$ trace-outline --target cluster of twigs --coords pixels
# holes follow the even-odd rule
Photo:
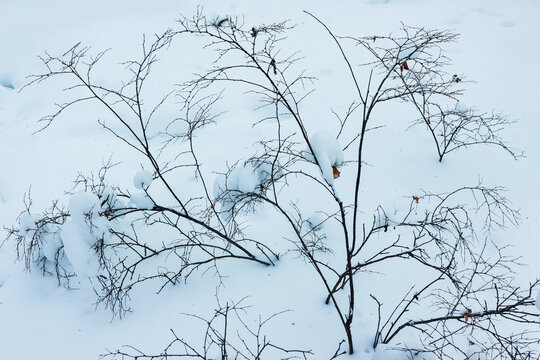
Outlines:
[[[285,312],[276,313],[264,319],[259,316],[257,327],[248,326],[246,319],[249,307],[242,304],[244,299],[234,303],[228,303],[219,307],[208,320],[196,314],[183,314],[195,318],[205,325],[205,332],[201,335],[202,343],[199,347],[193,346],[187,341],[180,337],[171,329],[173,339],[160,354],[148,354],[132,346],[126,345],[123,350],[110,351],[99,358],[103,359],[120,360],[131,359],[164,359],[184,358],[210,360],[215,359],[242,359],[249,360],[278,359],[286,360],[299,359],[305,359],[314,354],[309,350],[288,349],[275,344],[264,334],[264,327],[276,317]]]

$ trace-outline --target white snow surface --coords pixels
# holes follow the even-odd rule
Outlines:
[[[324,227],[324,223],[326,220],[326,218],[322,213],[318,212],[312,215],[307,221],[310,228],[311,229],[315,231],[319,231]]]
[[[131,310],[123,319],[115,318],[102,306],[94,306],[96,299],[88,279],[100,275],[95,248],[96,240],[107,237],[111,225],[100,213],[106,206],[151,208],[154,202],[142,191],[123,198],[110,187],[102,188],[102,198],[88,191],[65,196],[77,174],[94,172],[109,157],[122,162],[110,171],[111,182],[127,188],[148,189],[152,183],[152,171],[132,172],[144,159],[96,123],[99,118],[113,124],[108,114],[90,102],[66,112],[41,133],[38,119],[57,110],[53,104],[71,100],[62,89],[73,85],[62,80],[22,89],[29,75],[44,71],[37,57],[45,51],[60,55],[80,41],[96,52],[111,48],[101,67],[96,68],[96,84],[116,86],[124,80],[117,64],[140,56],[141,41],[172,26],[180,13],[190,17],[198,10],[195,2],[154,2],[138,0],[106,2],[33,1],[4,1],[0,26],[4,51],[0,56],[0,154],[0,218],[4,228],[17,227],[28,240],[32,235],[41,210],[58,198],[70,214],[60,231],[45,236],[40,251],[50,262],[62,245],[69,265],[77,274],[73,291],[60,286],[54,277],[44,276],[40,270],[25,271],[23,263],[15,261],[15,247],[11,241],[0,248],[0,360],[89,360],[127,344],[152,353],[160,353],[172,339],[171,328],[181,338],[199,341],[205,325],[181,314],[212,315],[218,291],[221,304],[247,297],[250,324],[280,311],[291,310],[269,321],[266,334],[276,345],[313,350],[315,359],[330,359],[344,334],[332,308],[323,304],[324,290],[310,266],[290,251],[293,236],[271,210],[262,210],[249,217],[249,230],[283,254],[274,267],[238,262],[224,263],[217,272],[196,273],[185,283],[160,289],[156,284],[145,284],[132,294]],[[296,25],[284,46],[292,52],[298,50],[305,59],[299,68],[316,77],[316,91],[301,103],[303,118],[322,170],[322,178],[343,194],[354,187],[354,177],[343,164],[355,150],[341,151],[352,138],[346,132],[336,141],[337,132],[331,108],[341,113],[355,97],[355,87],[334,43],[317,23],[301,11],[308,10],[318,16],[338,35],[358,36],[395,33],[402,23],[419,27],[456,30],[462,36],[447,48],[452,73],[464,74],[476,82],[467,84],[465,103],[479,109],[500,111],[519,121],[504,134],[508,143],[524,151],[527,157],[516,162],[497,149],[478,147],[458,152],[439,164],[433,156],[431,140],[422,133],[407,129],[414,117],[400,105],[374,111],[373,117],[383,128],[368,132],[360,198],[363,213],[369,220],[375,207],[382,203],[394,219],[393,209],[408,210],[411,197],[423,189],[438,192],[475,183],[480,176],[485,183],[505,186],[514,206],[522,210],[521,226],[495,233],[494,240],[511,242],[513,253],[529,266],[518,269],[518,279],[524,284],[540,276],[540,213],[539,209],[540,111],[538,107],[540,72],[535,71],[540,54],[538,17],[539,1],[450,1],[384,0],[294,2],[277,0],[270,5],[244,0],[204,1],[204,12],[212,18],[236,14],[255,26],[290,19]],[[208,174],[211,197],[218,198],[225,189],[256,193],[271,171],[266,164],[261,168],[239,162],[226,185],[221,174],[227,166],[250,155],[248,148],[267,133],[265,127],[250,128],[259,100],[242,92],[217,105],[222,114],[215,126],[195,138]],[[375,351],[371,348],[378,311],[370,293],[396,300],[409,289],[398,265],[384,270],[387,275],[362,276],[352,330],[357,339],[356,354],[342,359],[401,360],[404,354],[382,345]],[[207,68],[208,53],[202,52],[198,42],[177,43],[156,63],[145,92],[159,102],[165,86],[181,83]],[[290,198],[304,201],[308,224],[315,226],[324,219],[315,202],[321,198],[306,181]],[[192,171],[185,176],[169,179],[186,199],[195,185]],[[174,106],[154,118],[160,125],[182,116]],[[314,229],[330,234],[338,230],[332,218]],[[405,336],[398,341],[414,348],[417,338]],[[149,229],[148,241],[161,241],[161,234]],[[170,133],[183,133],[185,123],[178,121]],[[332,164],[343,170],[339,180],[333,179]],[[470,355],[475,349],[465,341],[459,348]],[[30,189],[32,201],[29,213],[23,202]],[[155,179],[156,199],[163,195]],[[361,121],[357,111],[348,121]],[[467,111],[460,100],[456,111]],[[540,294],[536,295],[536,306],[540,312]],[[156,142],[162,141],[157,128]],[[410,55],[405,48],[400,56]]]

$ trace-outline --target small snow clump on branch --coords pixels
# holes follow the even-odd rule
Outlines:
[[[336,175],[336,170],[343,164],[344,157],[342,148],[336,139],[329,133],[325,131],[319,131],[310,138],[311,145],[321,169],[322,175],[326,182],[333,186]],[[308,149],[306,152],[306,159],[313,162],[315,161],[311,153]],[[337,172],[337,173],[339,177],[339,172]]]
[[[152,209],[154,206],[154,202],[144,193],[135,193],[137,194],[132,194],[130,197],[130,203],[134,206],[139,209]]]
[[[135,188],[139,189],[148,188],[151,184],[153,180],[153,174],[151,171],[147,170],[141,170],[134,175],[133,182]]]

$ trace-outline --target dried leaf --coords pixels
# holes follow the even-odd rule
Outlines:
[[[409,68],[407,63],[406,61],[404,62],[400,65],[400,71],[403,72],[403,70],[409,70]]]
[[[419,198],[420,197],[416,196],[413,195],[412,197],[415,202],[418,203],[419,203]]]
[[[340,177],[340,172],[335,165],[332,166],[333,174],[333,178],[336,179]]]
[[[464,313],[462,313],[462,316],[464,316],[465,322],[468,322],[468,320],[471,316],[472,318],[472,310],[469,308],[468,307]]]

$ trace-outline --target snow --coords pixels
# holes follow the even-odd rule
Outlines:
[[[255,165],[248,161],[247,163],[239,164],[230,171],[229,175],[221,175],[216,178],[214,182],[213,191],[214,198],[219,201],[220,207],[225,219],[229,219],[234,209],[235,205],[240,206],[247,201],[252,200],[250,196],[265,192],[269,182],[272,177],[272,163],[262,162]],[[274,170],[274,178],[277,179],[281,174],[279,170]]]
[[[146,193],[136,193],[131,195],[130,198],[130,204],[134,206],[139,209],[152,209],[154,205],[154,202],[150,199]]]
[[[410,41],[406,41],[401,44],[401,48],[398,52],[397,57],[399,61],[410,60],[418,59],[422,52],[422,50],[416,48],[416,44]]]
[[[225,190],[234,190],[246,193],[256,191],[257,185],[260,184],[258,171],[250,164],[244,164],[246,165],[239,166],[234,169],[227,178],[221,177],[216,180],[214,188],[214,195],[217,199]]]
[[[100,201],[96,194],[89,192],[79,192],[72,195],[69,200],[68,211],[70,216],[62,226],[60,236],[62,242],[64,246],[64,251],[70,263],[77,274],[84,277],[96,277],[99,273],[99,264],[95,248],[98,242],[106,237],[108,232],[108,221],[99,214],[100,206]],[[55,250],[54,245],[58,243],[59,239],[54,237],[50,240],[51,244],[47,248],[50,256]]]
[[[7,190],[3,184],[1,180],[0,183],[0,203],[6,203],[7,199]]]
[[[324,179],[328,184],[334,184],[333,166],[339,168],[342,164],[344,160],[344,156],[342,148],[338,141],[329,132],[323,131],[318,131],[310,137],[310,141],[313,151],[318,162]],[[313,154],[308,150],[306,150],[306,159],[310,161],[314,161]]]
[[[89,192],[79,192],[72,195],[69,200],[68,211],[71,217],[79,221],[87,217],[93,217],[100,208],[98,196],[93,193]]]
[[[119,199],[117,192],[112,187],[108,186],[102,190],[100,201],[101,201],[101,209],[105,209],[108,207],[112,208],[119,207],[124,207],[124,206],[123,202]]]
[[[89,231],[86,223],[74,219],[70,219],[62,226],[61,235],[63,242],[65,253],[70,263],[77,274],[83,277],[95,277],[98,273],[99,265],[96,253],[92,248],[96,240]]]
[[[58,251],[63,245],[59,232],[53,232],[44,237],[43,242],[41,246],[41,251],[43,254],[49,261],[54,262]]]
[[[145,284],[132,294],[130,305],[133,311],[120,320],[101,305],[95,306],[96,298],[88,279],[101,275],[95,249],[113,225],[102,216],[107,207],[151,209],[154,203],[143,190],[151,189],[156,202],[167,199],[152,171],[144,170],[132,175],[145,160],[96,124],[96,119],[114,120],[90,101],[65,113],[45,131],[31,135],[43,125],[35,120],[56,110],[53,104],[71,100],[66,79],[19,91],[27,76],[44,70],[36,56],[46,51],[59,55],[79,41],[96,51],[111,48],[110,55],[96,70],[96,83],[115,86],[125,80],[121,62],[138,57],[144,32],[147,39],[173,25],[180,12],[191,17],[197,9],[194,2],[151,2],[122,0],[98,4],[53,0],[46,3],[33,0],[24,6],[19,2],[4,2],[0,30],[5,51],[0,58],[0,219],[4,228],[16,227],[27,242],[33,235],[42,210],[58,198],[70,214],[63,226],[44,227],[39,252],[51,264],[59,250],[64,265],[78,273],[72,284],[79,290],[69,291],[38,269],[26,272],[23,263],[15,261],[15,246],[11,240],[0,249],[0,317],[1,359],[96,359],[107,350],[127,344],[159,354],[171,339],[170,328],[181,338],[198,341],[205,327],[182,313],[210,316],[216,307],[216,293],[222,304],[248,296],[248,324],[256,324],[259,315],[292,310],[268,323],[268,337],[279,345],[313,350],[312,359],[329,359],[344,334],[332,308],[323,304],[324,290],[309,264],[299,259],[291,240],[295,237],[270,209],[260,210],[246,218],[246,237],[253,236],[279,249],[280,259],[273,268],[237,262],[220,264],[218,275],[213,269],[197,272],[186,282],[160,290],[156,283]],[[374,124],[382,128],[368,132],[358,215],[371,224],[372,210],[382,203],[393,221],[409,209],[410,199],[422,189],[439,192],[476,182],[479,176],[487,183],[506,186],[508,196],[524,217],[520,227],[496,234],[494,240],[509,242],[515,255],[530,266],[517,269],[520,282],[526,283],[540,275],[538,229],[540,225],[538,178],[540,115],[537,105],[540,72],[529,71],[537,67],[538,1],[526,0],[518,5],[502,1],[473,3],[463,0],[419,3],[409,0],[333,2],[321,1],[296,3],[279,0],[267,6],[243,0],[204,2],[204,11],[217,18],[226,14],[245,16],[245,21],[254,25],[290,19],[296,26],[284,44],[284,52],[300,50],[298,66],[289,69],[315,76],[315,92],[303,100],[300,107],[321,171],[310,165],[306,169],[338,189],[345,200],[354,186],[354,176],[347,167],[355,152],[343,149],[353,135],[344,131],[339,138],[330,108],[337,109],[355,99],[355,89],[335,45],[322,28],[301,12],[305,9],[319,16],[338,35],[356,36],[397,33],[402,23],[429,29],[454,29],[462,36],[445,50],[452,63],[448,74],[464,74],[475,83],[463,83],[467,96],[458,102],[455,111],[469,111],[464,103],[474,109],[499,110],[519,122],[505,133],[508,143],[526,151],[526,158],[516,162],[485,149],[468,149],[439,164],[433,156],[431,140],[415,129],[405,130],[414,118],[402,104],[377,109],[373,114]],[[254,110],[262,104],[251,94],[230,86],[216,105],[217,125],[199,132],[195,140],[207,178],[211,198],[220,200],[222,211],[230,210],[231,196],[269,190],[263,186],[270,178],[271,164],[243,163],[251,154],[251,146],[263,137],[272,138],[275,133],[264,126],[251,128],[252,120],[263,116]],[[357,352],[352,358],[387,360],[404,358],[391,344],[371,348],[378,311],[369,295],[375,293],[388,307],[410,288],[401,266],[389,267],[360,275],[353,326]],[[176,43],[156,62],[142,95],[151,98],[143,111],[149,112],[154,98],[159,101],[167,85],[181,83],[207,68],[211,54],[201,51],[200,42],[188,40]],[[335,218],[326,219],[317,202],[326,195],[314,191],[308,180],[290,175],[287,181],[301,186],[281,190],[289,201],[299,203],[306,229],[338,234]],[[77,174],[96,170],[111,154],[120,164],[108,174],[112,185],[67,195]],[[171,135],[183,135],[189,130],[177,103],[155,117],[155,130],[175,119],[167,131]],[[191,167],[178,176],[171,172],[170,183],[185,200],[202,191]],[[149,227],[144,239],[159,243],[168,235]],[[358,46],[345,46],[356,70]],[[415,337],[398,338],[399,345],[418,346]],[[338,257],[343,250],[343,243],[327,241]],[[463,338],[459,344],[468,355],[476,350]],[[22,200],[31,188],[32,203],[29,212]],[[406,45],[397,56],[417,58]],[[228,179],[219,175],[238,161]],[[173,156],[183,157],[185,148],[173,148]],[[359,71],[360,85],[366,85],[367,75]],[[425,199],[412,216],[421,217]],[[332,165],[341,171],[340,179],[334,179]],[[314,160],[303,144],[305,159]],[[360,109],[348,121],[359,121]],[[160,147],[162,134],[151,140]],[[425,278],[419,271],[416,281],[419,285]],[[540,312],[540,294],[536,294],[536,306]],[[284,117],[284,130],[293,121]],[[131,185],[141,192],[130,193]],[[118,192],[115,184],[128,192]]]
[[[312,215],[307,221],[310,228],[310,230],[319,231],[324,227],[324,223],[326,219],[326,217],[321,213],[317,212]]]
[[[135,174],[133,179],[133,183],[136,189],[140,189],[147,188],[150,186],[153,180],[153,174],[151,171],[147,170],[141,170]]]
[[[19,222],[19,230],[21,234],[21,235],[25,236],[29,235],[29,237],[32,237],[32,235],[35,231],[37,229],[37,225],[36,223],[39,219],[39,217],[30,213],[26,212],[21,215]]]
[[[5,88],[12,90],[16,89],[15,88],[11,81],[7,79],[3,78],[0,78],[0,86],[4,87]]]
[[[469,111],[468,107],[461,101],[460,101],[456,104],[455,110],[459,113],[465,113]]]

